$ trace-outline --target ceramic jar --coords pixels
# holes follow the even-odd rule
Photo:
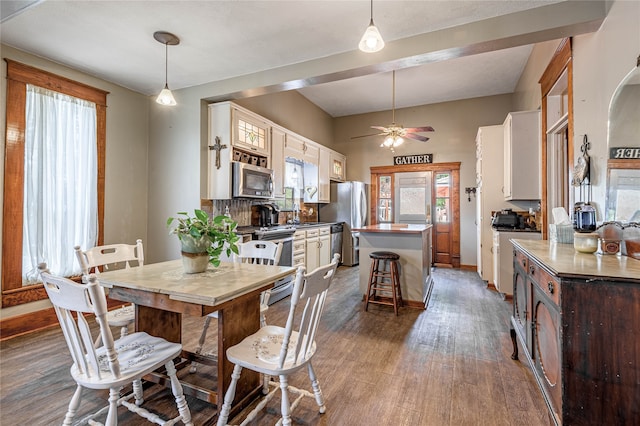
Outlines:
[[[574,235],[574,249],[579,252],[584,253],[593,253],[597,251],[598,247],[599,236],[598,233],[583,233],[576,232]]]

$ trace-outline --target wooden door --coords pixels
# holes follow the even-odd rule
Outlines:
[[[432,258],[434,263],[438,266],[460,268],[460,198],[459,191],[460,181],[459,176],[460,162],[444,163],[419,164],[371,167],[370,219],[372,225],[392,221],[395,213],[392,211],[397,207],[393,202],[395,195],[394,181],[396,173],[417,172],[431,172],[433,185],[432,192],[432,205],[437,205],[438,201],[447,208],[442,210],[442,215],[440,219],[432,217],[433,229],[432,245],[433,249]],[[441,182],[439,186],[436,177],[441,175]],[[440,188],[441,194],[436,194]]]
[[[436,212],[433,219],[434,225],[434,239],[433,243],[434,261],[437,264],[441,264],[452,265],[452,240],[451,236],[452,232],[452,227],[451,223],[453,215],[453,208],[451,196],[452,190],[452,178],[450,170],[441,172],[436,172],[433,180],[434,188],[433,195],[435,199]]]

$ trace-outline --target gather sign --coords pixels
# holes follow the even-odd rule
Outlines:
[[[610,159],[640,159],[640,147],[611,147],[610,150]]]
[[[393,156],[394,161],[394,165],[398,165],[421,164],[431,164],[433,161],[433,154],[419,154],[415,155]]]

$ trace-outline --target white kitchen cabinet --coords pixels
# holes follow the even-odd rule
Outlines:
[[[294,233],[293,250],[293,264],[292,266],[296,268],[300,266],[306,266],[306,232],[303,230],[298,230]]]
[[[265,119],[230,102],[209,104],[208,141],[205,171],[202,175],[201,188],[201,197],[207,199],[232,199],[231,161],[243,161],[265,166],[269,164],[270,152],[270,130],[271,124]]]
[[[320,145],[317,144],[291,132],[287,132],[285,143],[285,157],[293,158],[304,162],[313,164],[317,166],[318,165],[319,157]]]
[[[246,150],[252,153],[256,153],[268,156],[270,152],[270,145],[269,141],[270,133],[270,123],[262,117],[247,110],[241,109],[236,106],[232,106],[232,144],[236,147]]]
[[[505,199],[502,192],[503,176],[503,125],[479,127],[476,139],[476,221],[477,231],[477,272],[483,280],[490,284],[494,281],[493,269],[492,238],[492,230],[491,226],[492,212],[513,207]]]
[[[331,151],[324,147],[320,147],[319,155],[318,174],[318,203],[330,203],[330,165]]]
[[[319,240],[319,230],[317,227],[316,229],[306,230],[306,264],[307,272],[311,271],[315,269],[320,265],[319,260],[320,253]]]
[[[319,229],[319,266],[325,265],[331,263],[331,242],[330,227],[324,227]]]
[[[329,178],[336,181],[343,182],[346,180],[346,158],[344,155],[332,150],[330,150]]]
[[[540,111],[525,111],[523,112],[512,112],[508,114],[503,124],[504,136],[504,199],[509,200],[539,200],[541,196],[541,134]]]
[[[274,175],[273,183],[274,187],[274,198],[285,198],[284,189],[285,159],[284,152],[286,133],[284,129],[276,126],[271,126],[271,160],[269,168],[273,169]]]
[[[300,161],[304,161],[305,141],[301,138],[287,131],[286,135],[284,152],[285,158],[287,157],[295,159]]]
[[[330,263],[331,259],[331,250],[330,227],[320,227],[318,228],[310,229],[306,231],[306,263],[307,273],[323,265]]]
[[[528,232],[524,231],[520,232],[502,231],[493,230],[493,265],[494,283],[497,291],[507,296],[513,296],[513,282],[514,276],[513,269],[514,247],[510,241],[511,239],[528,240],[542,240],[541,232]]]

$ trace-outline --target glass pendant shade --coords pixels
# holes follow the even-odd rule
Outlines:
[[[359,44],[359,49],[364,52],[371,53],[377,52],[384,48],[385,44],[379,31],[375,25],[372,18],[370,23],[365,32]]]
[[[169,89],[167,85],[165,85],[164,89],[162,89],[156,100],[157,103],[162,105],[171,106],[175,106],[176,102],[174,97],[172,93]]]
[[[168,45],[178,45],[180,42],[179,38],[173,34],[163,31],[156,31],[153,36],[155,40],[165,45],[165,85],[164,87],[156,99],[156,102],[161,105],[170,106],[175,106],[176,102],[174,97],[168,86]]]

